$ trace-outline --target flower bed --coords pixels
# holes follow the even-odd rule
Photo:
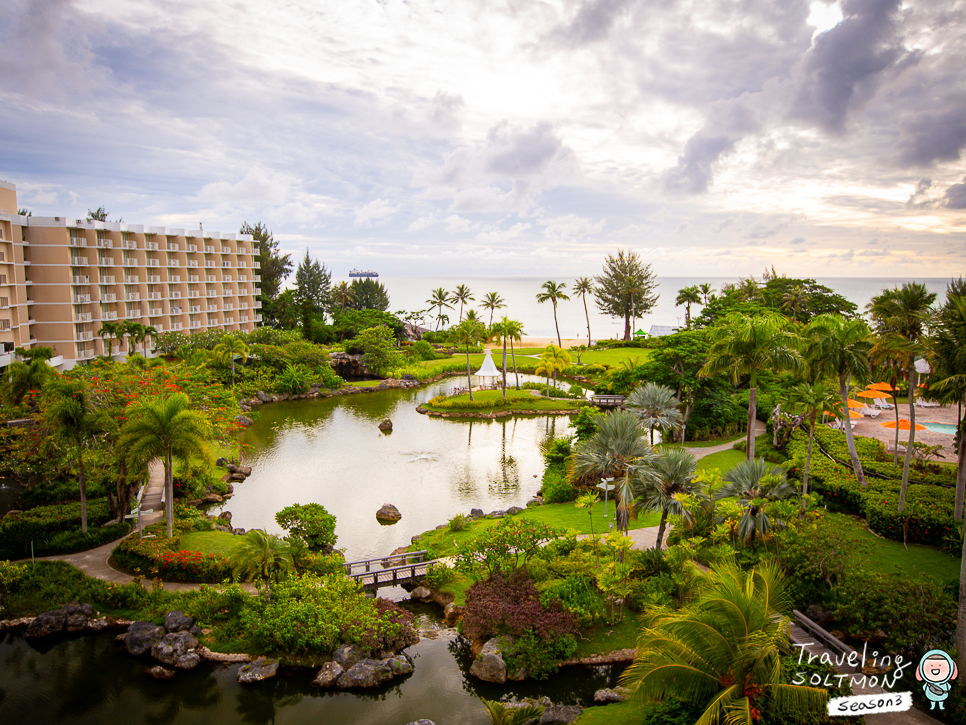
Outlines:
[[[157,577],[167,581],[176,581],[210,583],[219,583],[231,577],[232,565],[227,558],[199,552],[179,550],[181,536],[194,529],[194,521],[177,518],[175,522],[171,539],[166,537],[166,524],[162,522],[147,527],[144,532],[155,536],[151,538],[128,537],[113,550],[113,557],[124,567],[141,573],[146,576]]]

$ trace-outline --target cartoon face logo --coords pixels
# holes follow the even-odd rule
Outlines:
[[[940,709],[944,709],[944,703],[948,696],[952,686],[950,681],[958,677],[958,668],[950,656],[943,650],[934,649],[926,653],[921,659],[917,669],[916,676],[917,680],[924,682],[923,689],[925,696],[931,703],[931,709],[935,709],[937,703]]]

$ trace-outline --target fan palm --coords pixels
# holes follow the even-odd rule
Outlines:
[[[808,493],[808,481],[816,420],[820,412],[838,407],[841,403],[836,392],[823,382],[809,384],[801,383],[789,389],[786,393],[785,399],[786,407],[790,412],[807,416],[809,423],[809,436],[807,454],[803,478],[803,495]]]
[[[585,311],[585,316],[587,327],[587,344],[589,347],[592,343],[589,319],[589,315],[586,302],[586,295],[594,292],[594,286],[592,280],[586,277],[580,277],[575,280],[573,290],[575,294],[579,294],[582,299]]]
[[[215,346],[213,352],[216,354],[223,364],[230,364],[231,368],[232,382],[232,386],[234,386],[235,380],[235,361],[236,357],[240,357],[243,363],[247,361],[248,357],[248,346],[241,338],[234,335],[226,335],[222,337],[221,342]]]
[[[697,286],[688,286],[678,291],[675,306],[685,305],[685,312],[686,326],[690,328],[691,314],[691,304],[700,304],[702,299],[700,291]]]
[[[496,310],[505,308],[506,306],[505,302],[498,292],[491,292],[486,293],[480,305],[484,310],[489,310],[490,314],[489,323],[492,327],[493,321],[493,315]]]
[[[160,456],[164,467],[165,509],[168,538],[173,534],[173,476],[174,458],[208,457],[207,442],[210,438],[210,427],[206,418],[200,413],[190,409],[191,404],[186,394],[180,393],[163,399],[142,399],[129,408],[128,419],[122,428],[119,443],[120,450],[132,459],[144,463]]]
[[[643,425],[648,428],[650,435],[650,444],[654,446],[654,432],[655,428],[665,431],[670,430],[680,425],[683,417],[679,407],[680,402],[671,388],[653,382],[649,382],[636,388],[625,401],[627,409],[639,416]]]
[[[437,330],[438,332],[440,321],[443,316],[443,307],[453,309],[452,304],[453,299],[450,295],[444,288],[440,287],[432,291],[431,296],[425,303],[432,308],[434,307],[438,308],[437,319]]]
[[[246,533],[242,539],[242,545],[234,556],[234,573],[242,577],[260,577],[265,584],[266,602],[270,604],[270,588],[272,579],[277,584],[283,574],[294,570],[294,563],[289,542],[277,536],[266,534],[263,530],[255,529]]]
[[[776,706],[801,712],[821,713],[827,700],[827,690],[781,683],[781,655],[789,650],[789,623],[784,614],[790,607],[786,581],[779,567],[767,561],[746,572],[729,563],[698,575],[696,599],[680,610],[659,612],[641,629],[635,661],[621,676],[621,684],[634,690],[634,699],[640,703],[677,698],[705,709],[695,725],[754,725],[760,717],[763,700],[771,696]]]
[[[766,511],[766,504],[775,501],[785,500],[797,494],[795,486],[787,480],[785,469],[781,466],[769,464],[762,459],[744,460],[723,475],[724,485],[715,492],[715,499],[735,498],[744,511],[736,531],[743,542],[750,540],[753,546],[757,537],[762,537],[772,529],[772,523]]]
[[[802,358],[798,351],[800,339],[787,329],[788,320],[780,315],[772,313],[756,317],[749,317],[733,313],[717,323],[710,331],[711,345],[707,353],[709,360],[699,372],[703,377],[727,371],[736,383],[743,374],[749,375],[749,399],[747,423],[747,459],[754,459],[757,379],[758,374],[763,371],[798,370],[802,367]]]
[[[554,318],[558,341],[558,346],[562,348],[562,343],[559,331],[559,325],[557,319],[557,305],[560,300],[568,300],[571,298],[564,293],[565,283],[557,283],[551,280],[544,283],[541,288],[545,291],[536,294],[537,303],[551,302],[553,306]]]
[[[655,549],[660,551],[669,514],[680,515],[686,519],[690,519],[690,514],[683,506],[676,494],[693,494],[699,491],[700,485],[693,480],[698,460],[691,453],[679,447],[661,449],[654,458],[643,465],[637,464],[633,465],[635,479],[642,493],[641,500],[644,509],[661,512]]]
[[[458,322],[462,322],[463,305],[476,299],[472,295],[471,291],[465,284],[460,284],[453,293],[451,301],[460,303],[460,310]]]

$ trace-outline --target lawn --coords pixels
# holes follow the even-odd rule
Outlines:
[[[580,407],[580,401],[572,400],[547,399],[539,396],[533,395],[526,391],[507,391],[507,400],[514,401],[507,405],[496,405],[497,401],[502,402],[502,391],[498,390],[474,392],[472,402],[468,393],[449,397],[445,406],[436,406],[426,403],[423,407],[429,410],[452,412],[472,412],[500,410],[510,411],[555,410],[576,410]],[[491,405],[481,406],[480,403],[489,401]],[[466,402],[466,407],[460,406],[462,402]]]
[[[242,536],[238,536],[222,531],[197,531],[188,533],[181,537],[179,544],[180,549],[186,551],[195,551],[223,556],[230,559],[241,549],[244,540]]]
[[[604,654],[623,649],[636,648],[638,636],[640,632],[639,614],[625,609],[623,620],[614,625],[603,623],[586,630],[582,630],[578,639],[578,646],[574,658],[581,658],[600,654]]]
[[[577,725],[640,725],[644,722],[642,709],[640,705],[630,702],[623,702],[585,708],[580,717],[576,720]]]
[[[702,471],[717,468],[724,473],[745,459],[745,453],[734,449],[731,449],[706,456],[698,460],[697,471]]]
[[[612,348],[614,349],[594,350],[589,350],[585,352],[581,352],[580,358],[582,364],[605,364],[614,367],[620,365],[622,360],[638,358],[639,362],[643,362],[647,360],[653,352],[649,349],[637,348]],[[572,362],[576,364],[576,353],[571,353]]]
[[[375,387],[382,383],[382,380],[365,380],[361,381],[354,381],[347,383],[347,386],[358,387]]]

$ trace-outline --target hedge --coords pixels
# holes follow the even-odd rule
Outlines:
[[[113,556],[120,565],[133,571],[138,571],[146,577],[158,577],[166,581],[220,583],[232,576],[232,565],[228,559],[211,554],[179,550],[180,537],[195,529],[194,521],[175,518],[172,538],[166,538],[166,525],[163,521],[152,525],[143,530],[145,534],[154,534],[152,538],[127,537],[113,550]]]
[[[15,559],[30,556],[30,546],[33,541],[36,556],[82,550],[96,546],[119,537],[121,528],[128,529],[126,524],[103,529],[99,528],[111,518],[107,498],[87,500],[88,533],[85,537],[81,532],[80,502],[35,507],[18,514],[0,519],[0,559]]]

